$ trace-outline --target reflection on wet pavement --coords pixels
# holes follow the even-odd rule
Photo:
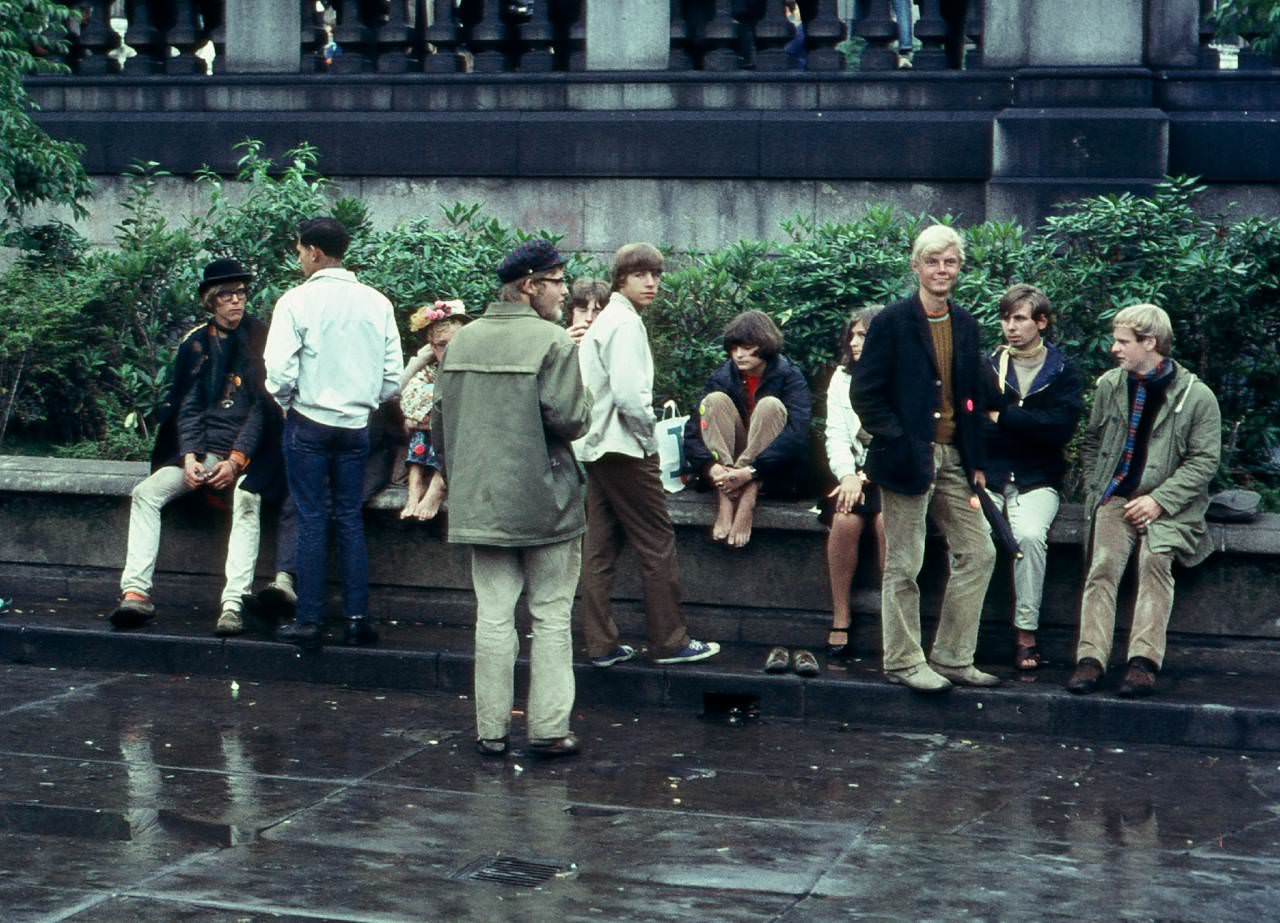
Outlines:
[[[509,758],[485,761],[472,752],[472,706],[468,698],[305,685],[8,667],[0,713],[0,900],[5,919],[134,920],[722,920],[1099,918],[1100,894],[1116,918],[1266,919],[1274,912],[1280,871],[1280,758],[1273,754],[1080,744],[1041,739],[863,731],[839,724],[747,719],[748,705],[729,703],[720,722],[670,710],[581,709],[573,719],[585,753],[573,761],[545,761],[524,752],[519,714]],[[559,866],[546,883],[505,884],[472,874],[494,864],[508,872]]]

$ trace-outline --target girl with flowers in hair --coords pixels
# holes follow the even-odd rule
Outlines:
[[[447,486],[429,437],[429,422],[434,396],[435,376],[449,342],[460,328],[471,320],[462,300],[438,301],[422,306],[410,316],[409,326],[411,332],[423,331],[427,342],[407,365],[401,380],[401,404],[405,428],[410,440],[406,460],[408,472],[408,496],[399,518],[429,521],[437,515],[446,496]]]

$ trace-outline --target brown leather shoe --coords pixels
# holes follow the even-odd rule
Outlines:
[[[1128,668],[1121,684],[1117,691],[1118,696],[1129,698],[1149,696],[1155,691],[1157,667],[1152,661],[1144,657],[1134,657],[1129,660]]]
[[[1066,683],[1066,689],[1070,692],[1076,694],[1086,694],[1095,692],[1105,671],[1103,665],[1094,658],[1085,657],[1079,661],[1074,672]]]
[[[545,757],[563,757],[577,755],[580,751],[580,745],[577,737],[571,733],[563,737],[540,739],[532,739],[528,741],[528,749],[530,753]]]

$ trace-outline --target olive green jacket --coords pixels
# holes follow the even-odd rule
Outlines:
[[[1179,562],[1189,567],[1202,561],[1212,551],[1205,519],[1209,486],[1218,469],[1221,451],[1220,411],[1215,395],[1197,376],[1175,362],[1174,378],[1159,409],[1150,434],[1146,462],[1136,496],[1149,495],[1166,512],[1147,527],[1149,547],[1153,552],[1174,554]],[[1097,381],[1096,395],[1082,445],[1087,509],[1095,511],[1122,458],[1128,431],[1130,412],[1126,372],[1117,368],[1104,373]]]
[[[448,541],[457,543],[511,547],[544,545],[575,538],[585,531],[585,478],[569,444],[588,430],[591,402],[580,376],[576,347],[563,328],[539,317],[529,305],[501,302],[490,305],[482,316],[457,332],[448,347],[436,379],[431,424],[432,444],[445,467],[448,490]]]

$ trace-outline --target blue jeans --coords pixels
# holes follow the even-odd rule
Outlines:
[[[362,513],[364,471],[369,449],[369,428],[349,429],[321,425],[291,410],[285,424],[284,447],[290,493],[297,508],[299,535],[297,546],[297,621],[301,624],[318,624],[323,621],[326,597],[329,526],[331,520],[336,526],[344,591],[344,609],[347,617],[368,615],[368,563]]]
[[[899,38],[899,51],[904,54],[911,52],[913,46],[912,15],[912,6],[913,0],[893,0],[894,13],[898,28]],[[867,15],[867,0],[856,0],[853,17],[855,23]]]

